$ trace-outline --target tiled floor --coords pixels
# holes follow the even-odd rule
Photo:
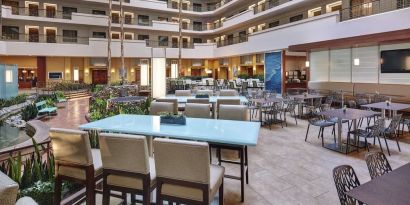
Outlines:
[[[261,205],[275,204],[279,205],[294,204],[339,204],[332,176],[332,168],[342,164],[350,164],[355,170],[360,180],[363,184],[370,179],[366,165],[363,159],[366,151],[362,151],[348,155],[341,154],[330,151],[321,147],[321,142],[317,137],[318,129],[312,128],[307,142],[304,141],[307,125],[307,121],[299,120],[299,124],[295,125],[293,118],[288,118],[288,127],[282,128],[278,125],[272,127],[272,131],[267,128],[261,128],[257,147],[249,147],[249,169],[250,177],[249,185],[245,186],[245,204]],[[50,126],[69,128],[76,128],[85,121],[84,115],[88,109],[88,99],[69,101],[67,107],[59,110],[57,116],[47,121]],[[401,143],[402,152],[398,152],[397,147],[393,141],[388,141],[392,154],[388,159],[394,169],[410,161],[410,145],[405,142]],[[240,184],[238,180],[225,179],[225,205],[240,204]],[[239,173],[238,167],[227,165],[227,173]],[[332,142],[331,131],[329,128],[325,133],[326,141]],[[403,140],[408,142],[410,135],[406,134]],[[379,150],[376,146],[371,150]],[[101,199],[99,195],[96,199]],[[117,204],[113,200],[112,204]]]

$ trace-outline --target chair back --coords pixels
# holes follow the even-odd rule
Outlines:
[[[242,84],[242,90],[245,91],[248,89],[248,82],[246,81],[245,80]]]
[[[234,105],[239,105],[241,104],[240,99],[217,99],[217,111],[219,111],[219,108],[221,104]]]
[[[102,162],[104,169],[108,169],[129,172],[133,173],[148,174],[150,169],[149,164],[149,158],[147,142],[145,136],[133,135],[117,134],[107,133],[103,133],[99,135],[100,147]]]
[[[345,193],[356,187],[360,186],[360,183],[353,168],[351,166],[347,165],[342,165],[333,169],[333,176],[336,187],[341,205],[351,205],[356,204],[356,200],[355,199],[351,197],[346,195]]]
[[[402,118],[402,114],[398,114],[394,116],[393,116],[391,121],[386,131],[390,134],[396,133],[396,131],[398,128],[400,124],[400,122]]]
[[[210,106],[209,104],[191,103],[186,103],[185,110],[185,114],[187,117],[196,118],[210,118]]]
[[[258,84],[256,80],[253,80],[252,83],[253,83],[253,87],[256,87],[254,88],[258,87]]]
[[[199,95],[204,95],[213,96],[213,90],[197,90],[196,94]]]
[[[370,136],[375,137],[381,136],[380,135],[382,131],[383,126],[384,128],[385,119],[383,118],[379,118],[381,119],[377,119],[374,124],[371,128],[370,133],[369,131]]]
[[[247,106],[243,105],[226,105],[222,104],[224,105],[220,105],[219,111],[218,115],[219,115],[218,119],[231,120],[244,121],[248,120],[248,117]]]
[[[194,103],[205,104],[209,104],[210,102],[209,103],[209,98],[194,98],[192,99],[187,99],[187,103]]]
[[[151,102],[150,109],[150,115],[161,115],[159,114],[163,112],[170,113],[174,113],[174,105],[173,103],[165,102],[157,102],[153,101],[155,102]]]
[[[190,141],[159,138],[154,138],[155,162],[156,176],[166,178],[191,182],[206,184],[210,184],[210,168],[209,147],[207,142],[198,142]]]
[[[235,90],[220,90],[219,96],[238,96],[238,92]]]
[[[72,164],[87,166],[93,164],[93,160],[92,158],[90,140],[87,132],[75,130],[67,129],[55,128],[51,128],[49,134],[53,150],[54,157],[56,162],[64,162]]]
[[[381,152],[370,152],[372,153],[368,153],[365,155],[365,159],[368,169],[369,169],[369,173],[371,177],[371,179],[381,176],[387,173],[392,171],[392,169],[385,155]]]
[[[191,96],[191,91],[189,90],[175,90],[175,96]]]
[[[173,109],[172,113],[177,114],[178,114],[178,100],[176,99],[156,99],[156,102],[165,102],[172,103],[173,105]]]
[[[235,83],[232,81],[230,81],[229,84],[229,88],[231,89],[235,89],[236,87]]]
[[[0,201],[2,205],[14,205],[16,204],[16,200],[19,189],[19,185],[5,174],[4,173],[0,171]]]

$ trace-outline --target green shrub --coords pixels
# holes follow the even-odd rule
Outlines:
[[[22,110],[21,114],[22,118],[24,121],[28,121],[33,119],[37,117],[38,111],[35,105],[36,104],[31,104],[27,106]]]
[[[25,94],[21,94],[23,95],[19,95],[15,97],[13,97],[9,99],[0,99],[0,109],[23,103],[27,100],[27,95]]]

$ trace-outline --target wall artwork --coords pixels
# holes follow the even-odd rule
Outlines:
[[[10,65],[0,64],[0,99],[6,99],[17,96],[18,94],[18,70],[17,65]]]
[[[273,90],[277,92],[277,93],[281,93],[282,89],[282,51],[277,51],[279,52],[265,53],[265,89],[268,90]]]

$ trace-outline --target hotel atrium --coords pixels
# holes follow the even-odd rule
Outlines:
[[[0,24],[0,205],[98,205],[143,204],[173,205],[226,204],[273,205],[324,204],[410,205],[410,55],[410,0],[2,0]]]

